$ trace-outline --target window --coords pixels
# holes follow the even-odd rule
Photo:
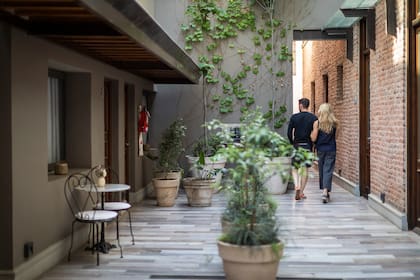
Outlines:
[[[395,0],[386,0],[386,10],[387,18],[386,16],[387,32],[389,34],[395,36],[397,35],[397,30],[396,15],[396,11]]]
[[[328,103],[328,94],[329,96],[328,87],[328,76],[329,75],[325,74],[321,77],[323,77],[323,102]]]
[[[312,81],[311,84],[311,95],[312,107],[312,111],[315,115],[316,109],[316,104],[315,100],[316,96],[315,91],[315,81]]]
[[[343,79],[343,65],[338,65],[337,68],[337,83],[336,92],[337,100],[343,100],[344,96]]]
[[[50,171],[54,169],[54,164],[57,162],[65,159],[65,139],[64,130],[65,132],[64,123],[64,73],[53,70],[49,70],[48,83],[48,170]]]
[[[416,6],[417,14],[420,14],[420,0],[417,0],[416,2]]]

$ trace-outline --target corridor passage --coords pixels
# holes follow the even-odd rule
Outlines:
[[[403,232],[367,206],[367,201],[363,198],[356,197],[336,185],[333,185],[332,202],[322,205],[320,192],[318,188],[316,173],[313,172],[305,193],[309,197],[303,201],[293,201],[293,191],[289,190],[287,194],[274,196],[279,205],[277,213],[280,224],[280,237],[286,244],[284,254],[278,270],[278,279],[420,279],[420,237],[412,232]],[[121,223],[124,258],[120,258],[119,249],[114,249],[108,254],[101,256],[101,266],[96,266],[95,256],[83,250],[79,250],[73,253],[71,262],[63,261],[40,279],[161,279],[165,280],[186,279],[224,279],[222,263],[217,251],[216,242],[221,230],[220,217],[225,202],[223,193],[215,194],[212,207],[196,208],[187,206],[185,194],[181,193],[177,200],[176,206],[169,208],[157,207],[155,200],[146,200],[132,209],[133,227],[136,244],[131,246],[127,214]],[[113,236],[115,232],[113,227],[109,227],[107,236]]]

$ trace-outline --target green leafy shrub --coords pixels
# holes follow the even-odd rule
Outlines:
[[[184,123],[183,119],[177,119],[163,132],[162,137],[161,143],[159,144],[158,169],[161,172],[168,172],[176,170],[180,170],[180,166],[178,162],[178,158],[184,150],[183,143],[183,138],[185,137],[186,127]]]

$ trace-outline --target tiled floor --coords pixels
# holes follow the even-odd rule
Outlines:
[[[420,237],[413,233],[401,231],[368,207],[365,199],[354,196],[337,186],[333,187],[332,200],[329,204],[322,204],[315,173],[307,186],[307,199],[303,201],[293,201],[293,192],[275,196],[279,204],[277,215],[280,223],[280,237],[286,244],[284,254],[278,270],[278,279],[420,279]],[[167,208],[157,207],[155,201],[147,200],[132,209],[133,227],[136,243],[132,246],[126,217],[121,223],[122,227],[124,258],[119,258],[119,250],[115,249],[108,254],[101,256],[101,266],[96,266],[95,257],[88,252],[81,250],[74,252],[71,262],[64,261],[44,275],[41,279],[195,279],[224,279],[222,263],[217,251],[216,242],[221,230],[219,221],[224,202],[223,194],[216,194],[211,207],[199,208],[187,207],[185,194],[180,194],[175,207]]]

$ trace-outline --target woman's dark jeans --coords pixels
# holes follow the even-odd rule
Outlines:
[[[319,183],[320,189],[324,189],[325,188],[329,191],[331,191],[332,182],[332,178],[335,164],[336,157],[336,153],[335,151],[327,152],[323,152],[317,151],[318,159],[319,179]]]

